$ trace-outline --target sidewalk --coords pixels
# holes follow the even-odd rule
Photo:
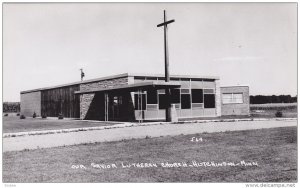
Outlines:
[[[175,124],[169,123],[146,123],[142,126],[134,124],[122,124],[124,128],[114,128],[102,130],[77,131],[59,134],[56,133],[41,135],[6,137],[3,138],[3,152],[10,151],[17,151],[27,149],[47,148],[68,145],[74,145],[84,143],[115,141],[119,141],[124,139],[141,138],[145,138],[146,136],[155,137],[171,135],[171,136],[183,134],[192,134],[206,132],[216,132],[229,131],[246,130],[278,127],[297,126],[297,119],[282,119],[278,120],[274,119],[261,119],[260,121],[246,120],[244,119],[239,121],[235,120],[225,120],[214,122],[215,120],[204,123],[195,121],[194,123],[179,123]],[[146,125],[152,125],[150,126],[144,126]]]

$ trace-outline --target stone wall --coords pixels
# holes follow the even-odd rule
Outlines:
[[[222,99],[222,94],[225,93],[242,93],[243,95],[243,103],[237,104],[223,104],[223,101],[221,107],[221,112],[222,116],[231,115],[250,115],[250,102],[249,91],[249,87],[247,86],[233,86],[231,87],[221,87],[221,101]]]
[[[91,103],[92,102],[95,95],[94,93],[90,94],[84,94],[80,95],[80,119],[85,119],[85,118],[90,107]]]
[[[107,88],[111,88],[124,85],[128,85],[128,77],[124,77],[120,78],[117,78],[113,79],[105,80],[94,82],[88,83],[84,83],[80,85],[80,91],[87,91],[95,89]],[[95,94],[81,94],[80,99],[80,118],[82,119],[86,119],[87,112],[88,112],[90,107],[91,107]]]
[[[112,88],[118,86],[127,85],[128,83],[128,77],[121,77],[123,78],[118,78],[106,80],[98,81],[96,82],[84,83],[80,85],[80,91],[87,91],[95,89],[106,88]]]

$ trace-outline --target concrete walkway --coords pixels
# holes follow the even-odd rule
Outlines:
[[[118,141],[123,139],[140,138],[145,138],[146,136],[155,137],[170,135],[189,134],[209,132],[234,131],[278,127],[297,126],[297,120],[288,120],[284,121],[272,120],[267,121],[249,121],[227,122],[219,122],[197,123],[173,124],[168,124],[145,126],[128,127],[112,129],[98,130],[85,131],[54,134],[28,136],[12,137],[3,138],[3,152],[10,151],[17,151],[25,149],[31,149],[55,147],[59,146],[95,142]]]

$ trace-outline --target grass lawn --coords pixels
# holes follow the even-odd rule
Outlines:
[[[47,119],[42,119],[38,118],[34,119],[28,116],[27,119],[20,119],[15,113],[11,113],[7,116],[3,116],[3,133],[9,133],[29,131],[48,130],[58,129],[79,128],[86,127],[103,126],[117,124],[110,122],[89,122],[74,120],[69,120]],[[288,118],[297,118],[297,103],[287,103],[283,104],[279,104],[260,104],[250,105],[250,110],[251,116],[231,116],[213,117],[197,118],[179,119],[182,120],[198,120],[205,119],[203,120],[214,119],[236,119],[247,118],[275,118],[275,113],[280,110],[283,114],[283,117]],[[256,111],[259,110],[259,112]]]
[[[284,128],[278,128],[242,131],[172,136],[154,138],[136,139],[114,142],[99,143],[44,149],[16,152],[7,152],[3,153],[3,182],[7,183],[12,182],[130,182],[297,182],[297,127],[286,127]],[[258,166],[246,166],[198,167],[184,167],[164,168],[160,166],[151,168],[122,168],[120,163],[154,163],[159,164],[163,162],[176,163],[184,162],[189,163],[193,161],[202,162],[239,162],[243,160],[249,162],[257,162]],[[104,169],[91,167],[91,163],[100,164],[116,164],[117,168],[109,168]],[[203,141],[195,142],[190,141],[192,137],[202,138]],[[72,169],[72,165],[84,165],[85,168]]]
[[[263,112],[257,113],[253,111],[251,113],[251,117],[254,118],[278,118],[275,115],[278,110],[274,109],[268,109],[270,110],[266,110]],[[285,118],[297,118],[297,109],[286,109],[282,110],[279,111],[281,111],[283,115],[282,117]]]
[[[104,126],[116,124],[117,123],[107,122],[90,122],[74,120],[65,120],[51,119],[31,118],[21,119],[17,116],[4,116],[3,119],[3,133],[7,133],[20,132],[29,131],[50,130],[59,129],[78,128],[87,127]]]

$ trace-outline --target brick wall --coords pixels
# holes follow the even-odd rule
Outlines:
[[[230,87],[221,87],[221,114],[222,116],[231,115],[250,115],[250,108],[249,101],[250,103],[249,91],[249,87],[247,86],[234,86]],[[239,104],[223,104],[222,98],[222,94],[224,93],[242,93],[243,95],[243,103]]]
[[[41,92],[39,91],[35,92],[21,94],[21,114],[25,116],[32,116],[34,112],[35,112],[37,116],[41,116]]]
[[[128,85],[128,77],[123,77],[121,78],[117,78],[113,79],[105,80],[89,83],[85,83],[80,85],[80,91],[88,91],[93,89],[108,88],[116,87],[117,86]],[[92,104],[95,94],[82,94],[80,97],[80,117],[81,119],[85,119],[88,111],[90,107]]]

